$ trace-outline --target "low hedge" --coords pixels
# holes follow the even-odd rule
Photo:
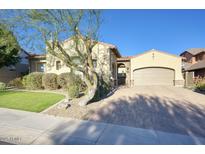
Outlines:
[[[67,88],[67,84],[70,82],[72,82],[71,79],[72,81],[71,77],[70,79],[71,73],[60,73],[62,74],[58,75],[57,80],[57,84],[58,82],[59,88],[67,89],[65,88]]]
[[[31,73],[28,75],[24,76],[22,82],[23,86],[27,89],[31,89],[36,90],[36,89],[40,89],[44,88],[42,86],[42,79],[43,73],[41,72],[33,72],[35,73]]]
[[[63,73],[59,75],[58,75],[54,73],[49,73],[33,72],[35,73],[30,73],[30,74],[23,77],[22,80],[19,78],[17,78],[11,81],[10,84],[11,85],[16,87],[19,88],[23,87],[27,89],[45,89],[54,90],[60,88],[67,90],[71,87],[72,90],[73,88],[75,92],[76,90],[77,89],[79,90],[77,91],[81,92],[86,90],[86,86],[79,75],[76,75],[72,73]],[[75,88],[77,87],[79,88]],[[75,98],[75,95],[74,96]]]
[[[200,83],[196,85],[195,86],[196,89],[205,91],[205,83]]]
[[[194,89],[201,90],[205,91],[205,78],[197,78],[194,80],[195,87],[196,88]]]
[[[6,90],[6,84],[2,82],[0,82],[0,91],[2,91]]]
[[[61,73],[63,74],[58,75],[57,80],[57,82],[59,86],[59,88],[67,89],[73,82],[75,82],[80,85],[80,91],[84,91],[86,88],[86,87],[85,83],[84,83],[79,75],[76,75],[72,73]]]
[[[86,90],[86,86],[85,84],[79,75],[76,75],[72,73],[69,73],[68,79],[66,85],[67,85],[68,95],[71,99],[79,97],[80,93],[81,92]]]
[[[43,75],[42,80],[42,86],[46,89],[48,89],[53,90],[58,88],[57,78],[57,74],[51,73],[47,73]]]
[[[16,78],[10,81],[8,84],[10,86],[18,88],[23,88],[23,85],[22,80],[19,76],[18,78]]]
[[[68,95],[70,99],[71,97],[71,99],[79,97],[80,93],[80,85],[78,83],[74,82],[68,86]]]

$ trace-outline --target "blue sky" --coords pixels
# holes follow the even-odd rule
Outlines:
[[[100,34],[100,40],[109,43],[115,44],[123,56],[132,55],[138,54],[150,49],[156,49],[168,52],[174,54],[179,54],[188,48],[201,47],[205,47],[205,10],[103,10],[103,23],[101,27]]]
[[[151,49],[156,49],[168,52],[174,54],[178,55],[185,50],[189,48],[205,47],[205,9],[203,10],[103,10],[102,12],[103,20],[103,24],[101,25],[100,34],[99,40],[104,42],[113,44],[117,46],[121,54],[125,56],[135,55]],[[23,43],[27,46],[22,45],[23,44],[20,40],[20,43],[24,49],[32,52],[42,53],[41,49],[31,49],[27,43]],[[30,45],[36,47],[41,46],[42,42],[39,38],[35,37],[34,41],[37,45]],[[1,14],[5,18],[5,14]]]

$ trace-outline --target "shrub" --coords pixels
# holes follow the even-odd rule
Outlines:
[[[69,82],[72,82],[70,78],[70,74],[72,73],[60,73],[62,74],[58,75],[57,80],[57,82],[60,88],[66,89]]]
[[[201,90],[205,90],[205,78],[197,78],[194,80],[195,88],[196,89]]]
[[[86,86],[84,82],[85,81],[82,81],[81,77],[78,75],[71,73],[69,73],[69,78],[68,76],[67,84],[68,94],[70,98],[75,98],[79,97],[80,93],[81,92],[86,90]]]
[[[23,85],[22,80],[19,76],[19,78],[16,78],[12,80],[9,82],[9,86],[12,86],[18,88],[23,88]]]
[[[42,84],[45,89],[57,89],[58,88],[57,79],[57,74],[51,73],[47,73],[43,75],[42,80]]]
[[[22,84],[24,88],[27,88],[28,86],[28,75],[26,75],[22,77]]]
[[[98,82],[98,88],[93,99],[90,101],[93,102],[98,101],[104,97],[109,93],[111,89],[111,85],[109,81],[105,81],[104,79],[99,79]]]
[[[79,97],[80,92],[80,88],[78,83],[74,82],[68,86],[68,95],[71,99]]]
[[[63,73],[59,75],[58,74],[57,81],[57,82],[60,88],[66,89],[74,82],[78,84],[79,86],[80,91],[85,91],[86,87],[85,83],[84,83],[79,75],[76,75],[72,73]]]
[[[42,89],[42,79],[43,73],[39,72],[33,72],[35,73],[31,73],[28,75],[24,76],[22,82],[24,87],[28,89]]]
[[[0,91],[2,91],[6,90],[6,84],[2,82],[0,82]]]
[[[72,74],[71,77],[70,81],[67,85],[67,86],[72,85],[72,84],[74,81],[79,88],[79,92],[80,90],[81,92],[86,90],[86,85],[84,81],[83,81],[79,75]]]

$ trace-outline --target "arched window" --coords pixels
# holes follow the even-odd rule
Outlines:
[[[118,66],[118,74],[125,74],[126,73],[126,69],[125,64],[121,63],[119,63]]]

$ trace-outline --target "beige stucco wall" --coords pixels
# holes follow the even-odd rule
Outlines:
[[[116,60],[117,60],[116,56],[113,51],[112,51],[108,45],[106,45],[98,43],[93,49],[92,55],[93,59],[95,59],[97,63],[96,72],[104,77],[106,76],[108,80],[112,78],[111,77],[112,75],[115,79],[116,81],[117,77],[117,67]],[[59,74],[67,72],[70,72],[70,70],[61,60],[56,57],[52,56],[51,54],[47,53],[46,60],[46,73],[54,73]],[[77,55],[75,51],[75,50],[72,49],[72,43],[73,42],[69,41],[65,43],[64,48],[68,51],[72,53],[69,55],[73,55],[73,56]],[[58,70],[56,70],[56,61],[61,61],[61,68]],[[112,71],[113,72],[112,64],[116,65],[115,66],[116,72],[115,70],[113,75]],[[115,82],[114,80],[113,82]],[[82,48],[83,50],[83,47]]]
[[[104,75],[111,77],[112,73],[111,70],[112,72],[111,62],[112,56],[110,55],[112,55],[110,50],[108,46],[103,45],[99,44],[97,44],[93,49],[92,57],[97,60],[97,65],[96,69],[95,69],[98,74],[103,76]]]
[[[182,86],[184,81],[181,70],[181,57],[176,56],[174,55],[168,54],[155,50],[151,50],[145,53],[132,58],[131,59],[131,82],[133,83],[134,78],[133,77],[133,71],[136,69],[147,67],[163,67],[170,68],[175,70],[175,85],[178,86]]]
[[[96,59],[97,61],[97,66],[96,71],[99,73],[103,73],[101,74],[107,73],[105,74],[110,73],[110,56],[109,49],[106,47],[102,45],[98,45],[94,47],[93,52],[93,59]],[[58,74],[68,72],[70,71],[69,67],[67,67],[59,58],[52,56],[49,52],[46,57],[47,64],[46,65],[46,72],[49,73],[54,73]],[[56,61],[61,61],[61,69],[57,70],[56,69]]]
[[[64,63],[59,59],[56,57],[55,57],[48,53],[46,56],[46,73],[54,73],[59,74],[63,73],[70,72],[70,68],[67,67],[65,63]],[[61,62],[61,67],[58,71],[56,68],[56,62],[59,61]]]

